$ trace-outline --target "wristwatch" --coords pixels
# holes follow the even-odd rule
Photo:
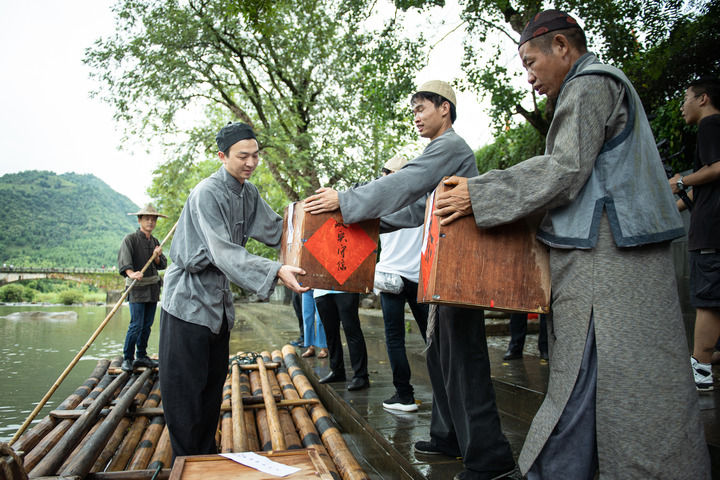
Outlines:
[[[683,177],[681,176],[676,183],[677,188],[682,191],[686,191],[686,187],[684,183],[683,182]]]

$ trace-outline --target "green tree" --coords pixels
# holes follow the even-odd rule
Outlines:
[[[127,126],[126,132],[158,143],[158,139],[180,139],[166,144],[169,158],[157,171],[151,192],[161,208],[175,218],[191,188],[218,165],[213,135],[229,120],[247,122],[255,128],[263,153],[262,163],[271,176],[266,183],[274,196],[281,192],[284,200],[298,200],[323,184],[344,185],[371,177],[396,146],[405,142],[411,132],[406,104],[418,62],[421,41],[402,39],[395,16],[376,29],[367,27],[373,6],[359,0],[296,0],[224,2],[219,0],[119,0],[115,6],[116,30],[113,36],[100,39],[87,51],[85,61],[101,84],[99,94],[116,108],[116,117]]]

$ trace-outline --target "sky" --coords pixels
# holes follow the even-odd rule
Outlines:
[[[152,171],[165,160],[157,149],[153,154],[152,145],[142,145],[135,138],[123,143],[122,126],[114,121],[112,108],[99,99],[90,97],[90,92],[98,87],[95,81],[89,78],[89,70],[82,62],[85,50],[99,37],[111,35],[113,28],[113,18],[109,0],[42,0],[22,1],[0,0],[0,167],[0,175],[28,170],[49,170],[59,174],[69,172],[93,174],[140,206],[151,200],[146,192],[152,181]],[[431,79],[448,79],[462,75],[459,67],[462,56],[462,28],[448,36],[429,53],[427,64],[421,69],[416,78],[418,84]],[[458,119],[454,128],[475,149],[492,141],[489,122],[475,94],[459,93],[458,98]],[[417,15],[409,21],[429,36],[429,44],[434,44],[455,26],[452,21],[437,31],[429,31],[424,25],[423,15]],[[454,1],[449,1],[445,11],[450,19],[458,8]]]

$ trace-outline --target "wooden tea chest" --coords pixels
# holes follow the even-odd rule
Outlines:
[[[313,288],[362,293],[372,292],[377,252],[380,220],[376,219],[345,225],[340,211],[315,215],[304,212],[304,201],[290,204],[285,210],[283,233],[280,257],[282,263],[302,267],[308,274],[298,276],[301,285]]]
[[[439,218],[433,215],[436,194],[450,189],[441,182],[427,201],[418,293],[418,302],[454,305],[496,310],[547,313],[550,309],[550,279],[548,248],[536,239],[536,226],[524,219],[508,224],[483,230],[476,226],[473,216],[466,216],[446,226],[441,226]]]

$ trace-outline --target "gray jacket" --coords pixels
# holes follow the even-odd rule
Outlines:
[[[214,333],[219,333],[224,314],[227,318],[231,329],[234,323],[234,312],[229,281],[247,290],[257,293],[260,298],[265,299],[272,293],[281,264],[249,253],[244,247],[250,237],[277,249],[281,240],[283,221],[259,195],[257,188],[249,182],[240,183],[222,167],[218,171],[198,184],[190,194],[182,211],[170,250],[170,257],[173,261],[165,276],[165,287],[162,306],[167,312],[185,321],[207,327]]]

